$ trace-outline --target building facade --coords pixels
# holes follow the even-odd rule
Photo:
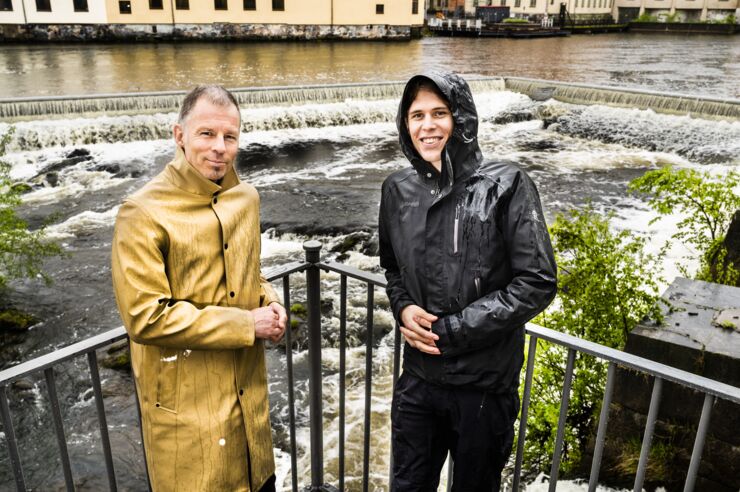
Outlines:
[[[338,37],[361,38],[408,37],[412,29],[421,27],[424,22],[424,0],[0,0],[0,27],[14,25],[19,36],[26,30],[33,29],[36,40],[44,25],[49,26],[50,38],[69,32],[98,39],[102,36],[115,37],[130,37],[165,36],[249,38],[295,38]],[[5,29],[5,39],[11,30]]]
[[[448,16],[474,15],[477,6],[509,6],[511,16],[539,19],[545,16],[559,15],[561,4],[564,4],[569,16],[573,19],[585,20],[590,19],[605,19],[612,18],[621,22],[627,22],[645,15],[662,22],[690,22],[721,21],[733,15],[740,20],[740,0],[735,0],[431,0],[429,6],[430,10],[443,13]]]

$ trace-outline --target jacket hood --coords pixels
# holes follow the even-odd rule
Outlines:
[[[478,125],[478,117],[472,93],[466,81],[458,74],[430,71],[413,76],[405,86],[397,116],[397,126],[399,133],[399,139],[402,150],[418,173],[427,173],[433,166],[421,158],[414,146],[408,129],[406,116],[411,103],[411,88],[420,77],[432,82],[446,98],[452,113],[454,125],[452,134],[443,150],[441,175],[438,177],[440,190],[452,185],[455,181],[469,175],[479,166],[483,159],[477,139]]]

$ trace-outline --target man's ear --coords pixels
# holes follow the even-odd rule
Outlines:
[[[173,127],[173,135],[176,145],[180,147],[184,147],[183,138],[184,133],[182,125],[178,123],[176,123]]]

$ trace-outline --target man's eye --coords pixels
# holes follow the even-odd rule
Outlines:
[[[420,113],[415,113],[410,116],[410,119],[417,120],[421,119],[422,118],[422,114]]]
[[[211,136],[212,134],[212,132],[208,131],[202,131],[201,130],[200,135],[207,136]]]
[[[436,113],[435,111],[435,116],[438,117],[445,117],[450,113],[446,111],[437,111]]]

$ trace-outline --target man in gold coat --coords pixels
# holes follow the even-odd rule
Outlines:
[[[220,86],[198,86],[186,96],[173,131],[177,149],[175,157],[160,174],[124,202],[117,216],[112,249],[112,276],[119,310],[131,341],[131,359],[140,405],[147,467],[153,491],[275,491],[273,457],[263,340],[279,340],[285,331],[286,313],[272,288],[260,273],[260,229],[258,192],[250,185],[240,181],[234,169],[240,132],[240,112],[234,96]]]

